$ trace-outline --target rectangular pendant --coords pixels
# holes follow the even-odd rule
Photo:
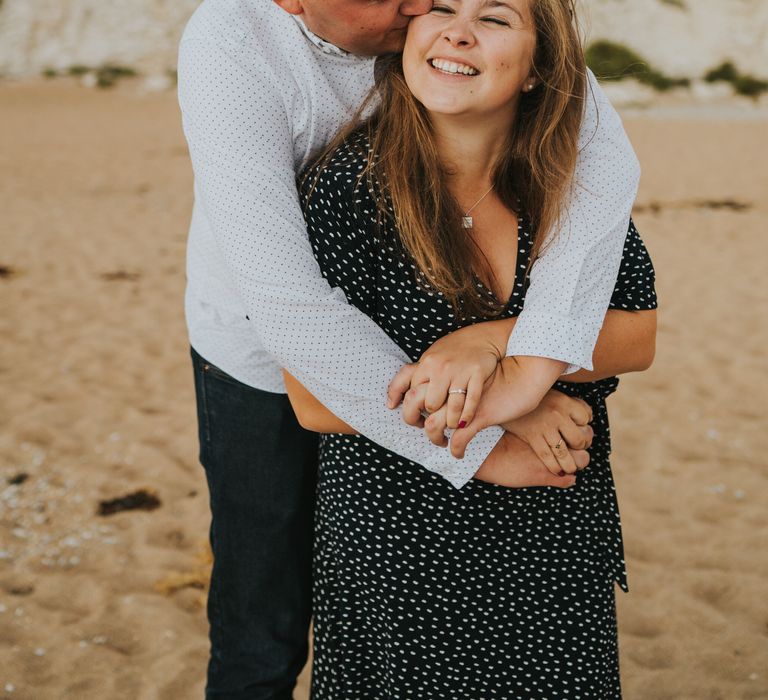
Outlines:
[[[462,224],[463,228],[468,229],[474,228],[473,227],[473,217],[469,216],[465,216],[463,217],[462,218]]]

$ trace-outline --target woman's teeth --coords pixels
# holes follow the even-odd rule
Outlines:
[[[444,72],[455,74],[459,73],[470,76],[476,75],[480,72],[466,64],[460,64],[440,59],[432,59],[431,64],[433,67]]]

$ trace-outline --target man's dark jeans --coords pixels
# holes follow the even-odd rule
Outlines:
[[[210,539],[214,560],[208,603],[211,649],[206,690],[206,700],[291,700],[296,679],[306,661],[311,610],[311,539],[317,467],[317,435],[301,428],[286,396],[258,390],[239,382],[192,351],[199,425],[200,457],[209,484],[211,516]]]

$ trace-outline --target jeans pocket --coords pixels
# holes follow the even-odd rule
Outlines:
[[[233,377],[212,363],[202,360],[200,365],[204,378],[210,378],[240,388],[251,388]]]

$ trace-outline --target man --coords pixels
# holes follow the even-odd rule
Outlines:
[[[373,56],[401,50],[410,18],[431,11],[432,0],[206,0],[189,22],[179,50],[179,97],[195,175],[195,203],[190,230],[186,308],[195,372],[202,463],[208,479],[212,517],[210,534],[214,563],[208,604],[211,650],[206,693],[208,698],[288,700],[307,655],[307,634],[310,616],[310,560],[316,438],[299,427],[284,392],[280,368],[285,367],[332,412],[369,438],[461,486],[486,462],[510,458],[516,449],[496,426],[484,430],[468,445],[463,461],[434,445],[385,406],[388,383],[409,359],[372,321],[354,309],[322,279],[307,239],[295,185],[295,174],[356,110],[373,84]],[[596,110],[588,111],[583,140],[589,167],[579,166],[585,189],[575,197],[568,243],[537,263],[525,309],[509,342],[508,354],[546,357],[587,369],[614,283],[638,178],[637,164],[615,112],[604,102],[596,135]],[[609,182],[599,180],[603,160],[614,168]],[[555,294],[546,283],[557,279]],[[589,207],[600,196],[601,207]]]

